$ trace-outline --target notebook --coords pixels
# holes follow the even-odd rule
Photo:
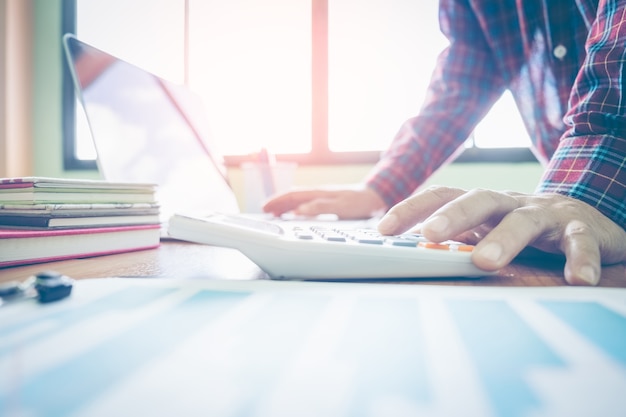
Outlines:
[[[64,38],[64,47],[78,97],[84,109],[97,153],[97,164],[101,175],[106,181],[152,183],[158,185],[157,200],[161,206],[161,217],[165,222],[174,212],[187,211],[214,211],[237,214],[240,210],[235,195],[228,182],[223,159],[211,135],[208,121],[201,98],[184,86],[172,83],[78,39],[69,33]]]

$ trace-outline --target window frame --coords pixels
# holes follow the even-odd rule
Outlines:
[[[63,145],[63,164],[65,170],[97,170],[97,165],[95,160],[86,160],[77,158],[76,153],[77,144],[76,141],[76,93],[71,73],[65,55],[63,46],[61,50],[63,66],[62,71],[62,121],[63,137],[62,141]],[[76,29],[77,25],[76,0],[61,0],[61,26],[62,34],[69,33],[76,33]]]
[[[329,122],[328,103],[329,98],[328,35],[328,0],[311,0],[312,26],[312,78],[311,82],[312,104],[312,118],[311,151],[305,154],[276,154],[277,160],[297,162],[302,165],[373,164],[380,159],[382,151],[335,152],[330,149],[328,133]],[[65,170],[96,170],[97,165],[95,160],[85,160],[76,158],[76,96],[71,72],[63,55],[62,98],[63,162]],[[509,148],[482,148],[471,145],[456,158],[452,163],[478,163],[535,162],[536,160],[530,148],[521,147]],[[76,33],[77,25],[77,0],[61,0],[62,10],[62,21],[61,25],[63,33]],[[224,155],[226,166],[237,166],[244,162],[253,160],[254,155]],[[187,34],[188,10],[188,0],[185,0],[185,18],[184,73],[188,74],[188,38]]]

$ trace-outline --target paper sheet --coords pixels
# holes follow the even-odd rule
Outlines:
[[[0,415],[5,416],[140,416],[418,416],[625,416],[626,404],[626,290],[593,288],[502,288],[336,283],[138,279],[79,280],[69,300],[50,305],[27,302],[0,308]]]

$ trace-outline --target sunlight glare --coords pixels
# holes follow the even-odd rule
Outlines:
[[[275,0],[269,8],[267,2],[249,0],[233,0],[226,2],[219,0],[198,0],[190,2],[190,87],[204,97],[214,138],[225,154],[243,154],[255,152],[263,146],[276,153],[309,152],[311,137],[311,29],[310,2],[305,0]]]

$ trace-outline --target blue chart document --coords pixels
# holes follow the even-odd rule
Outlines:
[[[5,416],[325,416],[551,416],[626,416],[626,290],[591,288],[493,288],[402,285],[252,281],[204,281],[117,279],[79,280],[70,299],[47,306],[25,301],[0,308],[0,415]]]

